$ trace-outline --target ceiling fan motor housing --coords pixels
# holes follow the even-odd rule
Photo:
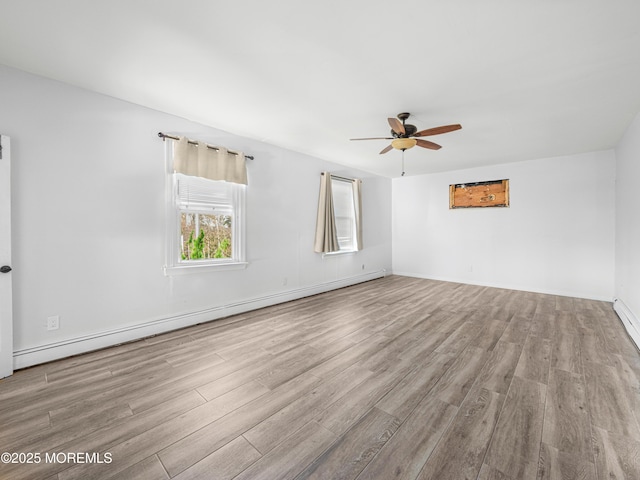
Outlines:
[[[395,138],[405,138],[409,137],[413,135],[417,132],[417,128],[413,125],[409,124],[404,124],[405,134],[400,134],[396,133],[392,128],[391,131],[391,135]]]
[[[400,134],[395,132],[392,128],[391,133],[394,138],[406,138],[411,136],[417,132],[417,128],[413,125],[409,124],[405,124],[405,121],[410,117],[410,113],[406,112],[397,114],[397,118],[401,120],[403,124],[405,130],[405,134]]]

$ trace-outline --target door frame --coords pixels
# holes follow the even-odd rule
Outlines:
[[[10,137],[0,134],[0,266],[11,266],[11,166]],[[0,273],[0,379],[12,375],[14,366],[13,355],[13,326],[12,293],[12,272]]]

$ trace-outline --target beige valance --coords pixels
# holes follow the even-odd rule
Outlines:
[[[218,180],[247,185],[246,161],[243,152],[229,153],[226,148],[217,146],[213,147],[203,142],[194,142],[184,137],[180,137],[174,144],[173,160],[175,172],[205,178],[212,180]]]

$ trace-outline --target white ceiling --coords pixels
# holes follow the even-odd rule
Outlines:
[[[400,176],[401,153],[395,150],[379,156],[387,141],[349,142],[349,138],[389,136],[387,118],[403,111],[412,112],[411,122],[421,129],[459,122],[464,129],[428,139],[444,146],[439,152],[415,147],[404,154],[409,175],[613,148],[640,108],[640,0],[407,0],[400,2],[373,0],[270,0],[103,0],[0,0],[0,63],[184,117],[237,134],[390,177]]]

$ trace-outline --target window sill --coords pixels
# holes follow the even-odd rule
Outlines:
[[[239,270],[244,269],[248,266],[248,262],[224,262],[224,263],[196,265],[164,266],[164,272],[165,276],[170,276],[187,274],[198,273],[203,273],[219,271],[234,270]]]
[[[331,252],[327,253],[323,253],[322,256],[323,259],[327,257],[335,257],[339,256],[356,254],[358,250],[342,250],[344,251]]]

